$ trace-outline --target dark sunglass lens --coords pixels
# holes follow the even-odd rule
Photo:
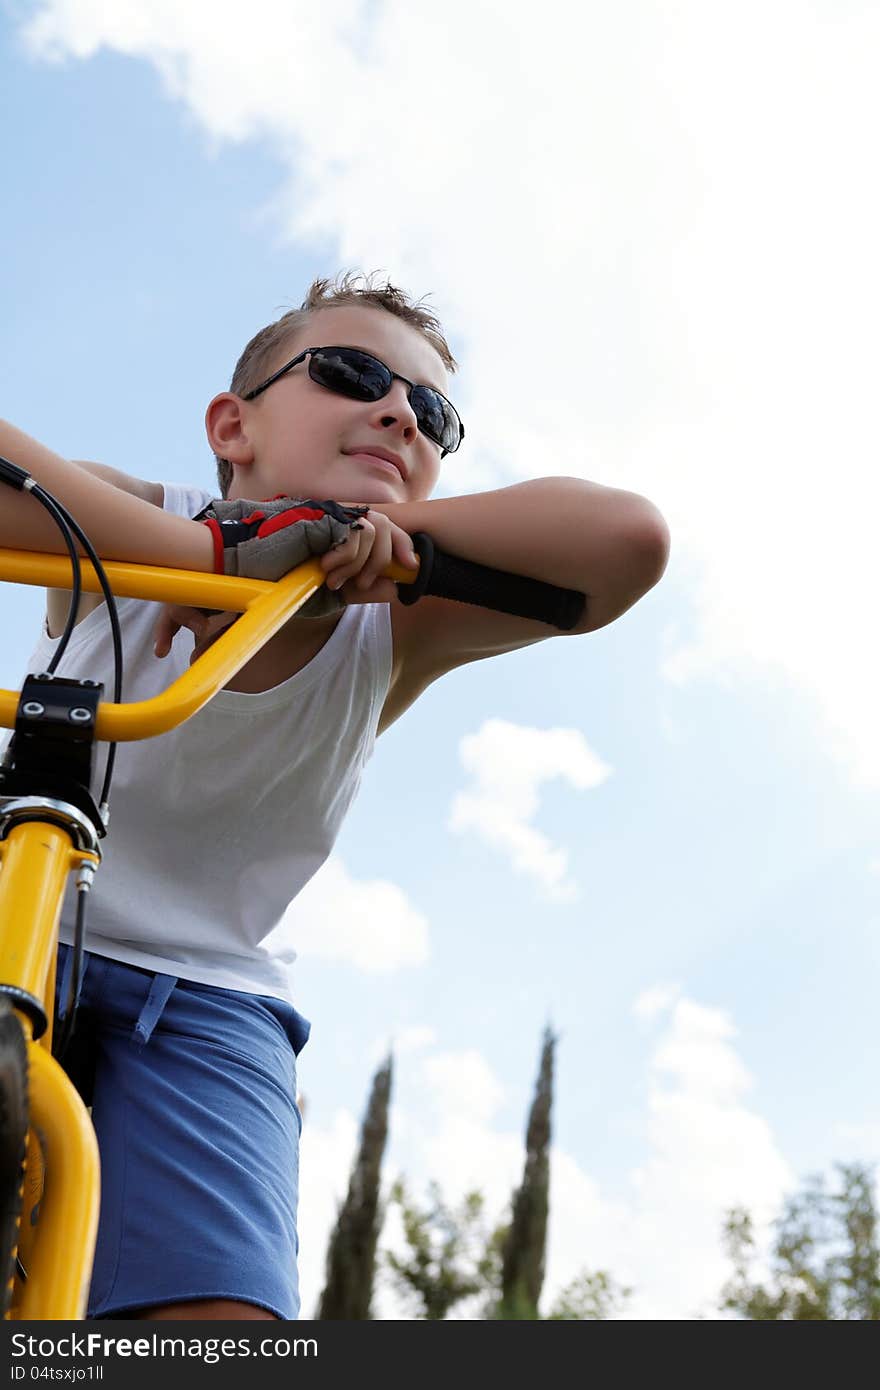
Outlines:
[[[366,401],[376,401],[389,392],[392,380],[390,371],[375,358],[353,349],[326,349],[311,354],[309,361],[310,374],[314,380],[327,388],[355,399]]]
[[[458,419],[451,405],[437,392],[429,388],[416,386],[412,392],[411,402],[421,431],[448,452],[456,449],[460,441],[460,429]]]

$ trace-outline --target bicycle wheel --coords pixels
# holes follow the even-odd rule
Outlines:
[[[0,1273],[2,1296],[2,1316],[7,1313],[12,1297],[22,1200],[25,1149],[28,1123],[27,1048],[20,1023],[7,999],[0,997]]]

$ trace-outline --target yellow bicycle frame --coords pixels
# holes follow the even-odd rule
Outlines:
[[[17,1009],[27,1041],[30,1101],[25,1188],[19,1253],[28,1277],[15,1282],[10,1319],[66,1320],[84,1318],[97,1232],[100,1187],[97,1143],[87,1109],[51,1052],[57,934],[68,874],[84,864],[99,865],[101,853],[75,844],[72,832],[50,819],[26,819],[13,824],[0,844],[0,980],[42,1001],[49,1027],[37,1041],[28,1015]],[[323,583],[324,573],[314,558],[275,583],[108,561],[104,567],[113,595],[239,612],[243,615],[157,698],[129,704],[101,702],[96,719],[96,739],[112,742],[146,738],[170,731],[198,711],[241,669]],[[0,580],[69,590],[73,579],[68,557],[0,549]],[[0,727],[14,728],[19,695],[0,689]],[[82,588],[87,592],[102,592],[92,564],[82,561]],[[414,572],[392,563],[383,573],[397,582],[413,582]]]

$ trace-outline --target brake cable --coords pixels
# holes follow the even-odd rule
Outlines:
[[[72,573],[71,595],[65,627],[46,674],[54,674],[65,653],[75,626],[82,590],[81,563],[74,538],[78,539],[94,568],[106,602],[111,628],[114,658],[114,701],[121,704],[123,680],[123,654],[117,606],[101,561],[85,533],[71,514],[53,495],[41,487],[27,471],[0,455],[0,481],[20,491],[29,492],[48,512],[60,530],[71,561]],[[74,958],[62,1027],[53,1052],[58,1059],[62,1059],[72,1039],[81,980],[85,929],[85,905],[92,875],[82,873],[77,879],[77,905],[73,952]],[[117,744],[113,742],[108,745],[105,774],[99,802],[99,812],[105,831],[109,822],[109,797],[115,762]],[[5,750],[4,761],[11,760],[14,744],[14,735]]]

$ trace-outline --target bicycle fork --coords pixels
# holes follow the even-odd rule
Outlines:
[[[84,1318],[98,1224],[100,1179],[97,1142],[87,1109],[58,1062],[51,1056],[51,1042],[57,929],[69,870],[98,863],[98,854],[74,845],[79,814],[73,807],[26,797],[0,803],[0,920],[3,924],[0,987],[17,1010],[27,1041],[30,1114],[25,1181],[25,1200],[18,1252],[27,1277],[17,1279],[11,1318],[76,1320]]]

